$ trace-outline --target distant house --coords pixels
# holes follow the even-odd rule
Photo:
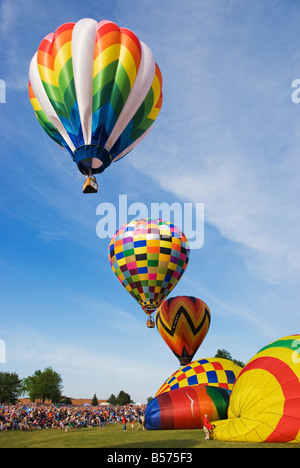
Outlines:
[[[92,403],[92,399],[75,399],[71,398],[72,404],[72,405],[77,406],[78,406],[86,404],[90,404]],[[103,400],[97,399],[98,403],[98,405],[105,404],[107,403],[107,400]]]
[[[79,406],[88,404],[91,405],[92,401],[92,399],[87,399],[79,398],[81,399],[70,398],[73,406]],[[20,398],[19,401],[22,405],[23,404],[29,405],[32,404],[31,400],[28,398]],[[107,401],[108,400],[102,400],[98,399],[98,404],[100,405],[104,405],[108,404]],[[51,404],[51,401],[46,401],[45,404]],[[39,403],[37,400],[35,403]]]

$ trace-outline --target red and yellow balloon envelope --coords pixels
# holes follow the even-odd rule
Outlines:
[[[182,276],[187,266],[189,257],[189,245],[186,237],[174,224],[158,219],[134,220],[123,226],[113,236],[109,245],[109,259],[111,267],[119,281],[143,309],[145,313],[149,316],[156,310],[176,285]]]
[[[29,77],[29,96],[40,125],[53,140],[70,153],[78,168],[85,176],[103,172],[111,163],[119,160],[134,148],[149,132],[160,111],[162,103],[162,76],[151,51],[132,31],[118,27],[115,23],[108,21],[98,22],[88,17],[75,23],[66,23],[44,38],[30,64]]]
[[[227,418],[227,411],[229,400],[230,390],[218,387],[213,387],[201,385],[196,386],[180,388],[159,395],[149,402],[145,412],[145,425],[146,429],[151,430],[186,429],[198,429],[203,427],[203,418],[206,413],[210,420],[215,420]]]
[[[212,358],[202,359],[191,362],[190,364],[181,368],[172,374],[159,389],[156,394],[157,396],[163,393],[172,391],[176,389],[200,384],[232,390],[234,384],[242,368],[231,361],[226,359]]]
[[[300,442],[300,335],[291,335],[273,342],[263,348],[249,361],[240,374],[233,388],[228,411],[228,420],[215,422],[214,438],[220,440],[256,442]]]
[[[199,299],[194,297],[178,296],[179,297],[170,298],[163,302],[156,312],[156,324],[160,334],[175,356],[179,359],[181,366],[185,365],[191,362],[193,357],[203,341],[208,331],[210,325],[211,317],[210,311],[207,305]]]

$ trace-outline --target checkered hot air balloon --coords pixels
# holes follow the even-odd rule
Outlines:
[[[194,361],[187,365],[182,367],[174,372],[161,386],[155,395],[157,396],[163,393],[172,391],[177,389],[201,384],[204,385],[223,388],[225,389],[232,390],[235,382],[242,368],[230,360],[221,358],[208,358]]]
[[[190,249],[187,238],[174,224],[158,219],[141,219],[132,221],[120,228],[112,238],[109,247],[109,259],[112,269],[119,281],[139,304],[148,316],[147,326],[154,328],[154,321],[150,316],[165,299],[177,284],[187,267]]]
[[[29,96],[38,120],[45,132],[57,143],[69,152],[82,174],[89,176],[103,172],[111,163],[119,160],[134,148],[149,132],[152,125],[160,111],[162,103],[162,76],[151,51],[134,33],[109,21],[98,22],[92,19],[86,18],[74,23],[66,23],[44,38],[31,62],[29,72]],[[92,184],[87,184],[85,192],[95,191]]]
[[[191,362],[193,357],[203,341],[209,329],[211,318],[210,310],[206,304],[198,298],[185,296],[179,296],[166,299],[156,311],[156,324],[160,334],[173,353],[179,360],[181,367]]]

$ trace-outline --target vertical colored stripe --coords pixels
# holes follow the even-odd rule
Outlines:
[[[255,369],[262,369],[269,372],[272,367],[272,374],[276,379],[281,388],[285,398],[283,413],[278,423],[271,434],[267,438],[264,442],[289,442],[295,439],[300,429],[300,384],[299,380],[288,364],[278,359],[271,357],[265,356],[263,357],[259,357],[248,363],[246,367],[242,371],[240,375],[241,376],[247,371]]]
[[[160,428],[164,430],[174,429],[174,418],[173,403],[171,398],[170,393],[166,393],[162,395],[161,396],[159,400],[160,412],[160,422],[161,420]]]
[[[199,399],[206,397],[206,392],[204,387],[196,390],[192,388],[186,388],[184,392],[179,391],[169,392],[173,405],[177,409],[174,413],[174,429],[180,429],[185,427],[194,428],[199,428],[201,420],[201,411],[199,401]]]

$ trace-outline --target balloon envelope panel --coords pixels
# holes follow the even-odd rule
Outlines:
[[[259,442],[300,442],[300,356],[298,352],[300,345],[300,335],[290,335],[271,343],[263,348],[249,361],[240,374],[233,388],[228,413],[228,420],[216,422],[216,427],[214,431],[214,437],[219,440]]]
[[[231,361],[226,359],[212,358],[202,359],[194,361],[186,366],[182,367],[171,375],[160,388],[156,394],[156,396],[162,393],[172,391],[178,388],[186,387],[200,384],[232,390],[234,384],[242,368]]]
[[[179,359],[181,366],[191,362],[194,355],[203,341],[209,329],[211,317],[210,311],[207,305],[199,299],[194,297],[179,296],[165,300],[156,312],[156,323],[158,331],[175,356]]]
[[[186,237],[174,224],[158,219],[134,220],[120,228],[112,238],[109,247],[109,259],[111,267],[119,281],[141,306],[147,314],[151,314],[164,300],[176,285],[187,267],[189,256],[189,245]]]
[[[184,429],[198,429],[203,427],[203,418],[206,413],[210,420],[215,420],[227,418],[227,410],[229,401],[230,391],[222,388],[197,385],[198,386],[181,388],[159,395],[148,403],[145,413],[145,427],[149,430]]]

